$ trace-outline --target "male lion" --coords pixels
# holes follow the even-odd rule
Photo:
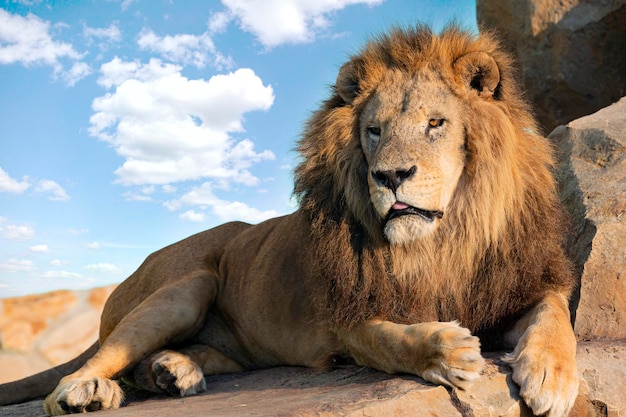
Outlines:
[[[513,79],[511,60],[490,35],[475,36],[452,26],[437,36],[424,26],[395,31],[372,40],[340,70],[331,95],[309,121],[298,147],[303,159],[295,173],[295,192],[302,204],[295,213],[254,225],[233,222],[198,234],[156,252],[110,296],[102,316],[98,350],[79,357],[69,366],[74,372],[60,379],[49,376],[17,385],[29,395],[42,394],[30,391],[60,382],[44,403],[45,412],[54,415],[120,407],[124,394],[114,379],[123,378],[144,389],[183,396],[205,391],[204,376],[281,365],[321,366],[335,355],[349,356],[358,364],[390,373],[412,373],[432,383],[465,388],[478,379],[483,366],[479,338],[485,348],[514,348],[507,358],[525,401],[537,415],[566,416],[577,396],[576,341],[569,321],[568,298],[573,285],[572,269],[562,250],[563,217],[551,172],[554,157],[546,139],[536,134],[537,127]]]

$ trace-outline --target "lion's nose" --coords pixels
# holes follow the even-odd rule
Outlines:
[[[400,185],[406,180],[411,178],[415,173],[417,169],[415,165],[407,170],[403,169],[389,170],[383,170],[373,171],[372,174],[373,179],[380,184],[390,189],[395,192]]]

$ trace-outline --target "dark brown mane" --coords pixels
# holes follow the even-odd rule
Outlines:
[[[295,173],[295,193],[300,198],[301,209],[309,213],[320,272],[328,284],[328,299],[324,302],[336,324],[349,325],[376,317],[403,323],[436,320],[457,320],[476,333],[488,332],[508,318],[528,308],[552,288],[570,287],[573,281],[555,282],[551,271],[570,269],[562,260],[563,217],[551,174],[552,152],[546,140],[537,135],[537,127],[513,79],[512,62],[491,35],[477,36],[454,27],[446,29],[438,36],[423,26],[405,30],[396,29],[371,41],[352,60],[362,63],[358,81],[358,97],[350,104],[344,102],[335,89],[309,121],[298,148],[303,158]],[[449,210],[435,234],[408,247],[391,247],[383,237],[381,222],[371,205],[367,185],[368,167],[359,143],[358,116],[371,91],[375,89],[384,73],[392,68],[411,73],[427,69],[433,71],[467,104],[468,112],[465,116],[467,163]],[[454,60],[476,50],[490,54],[497,63],[501,78],[493,99],[486,101],[463,92],[453,68]]]

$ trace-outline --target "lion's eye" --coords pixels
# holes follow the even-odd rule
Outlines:
[[[367,128],[367,134],[373,137],[379,137],[381,133],[381,131],[380,127],[375,126],[371,126]]]
[[[439,127],[440,127],[444,124],[445,120],[444,118],[438,119],[434,118],[429,120],[429,126],[434,128]]]

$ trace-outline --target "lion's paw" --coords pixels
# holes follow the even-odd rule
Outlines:
[[[574,355],[565,355],[546,346],[542,348],[534,348],[526,347],[504,357],[505,361],[509,363],[513,370],[512,378],[520,387],[520,395],[524,401],[531,409],[535,415],[544,415],[548,417],[566,417],[573,406],[578,393],[579,381]]]
[[[438,384],[465,389],[473,382],[480,377],[480,373],[484,366],[485,362],[480,353],[480,342],[478,338],[472,335],[469,330],[460,326],[458,322],[431,323],[436,327],[427,339],[426,357],[427,363],[421,375],[427,381]]]
[[[51,416],[118,408],[123,400],[124,395],[122,390],[116,382],[103,378],[95,377],[93,378],[80,378],[76,379],[64,378],[57,387],[44,401],[44,409],[47,414]]]
[[[206,383],[201,368],[193,361],[188,356],[178,352],[168,350],[164,350],[156,353],[149,357],[147,361],[150,365],[150,372],[153,383],[161,390],[169,394],[182,397],[195,394],[206,390]]]

